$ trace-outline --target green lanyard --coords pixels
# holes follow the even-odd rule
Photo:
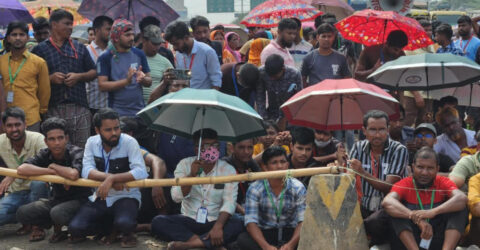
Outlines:
[[[16,154],[12,155],[14,156],[16,163],[17,161],[17,163],[19,167],[22,163],[23,165],[24,160],[24,156],[23,156],[19,158],[18,158]]]
[[[9,73],[10,85],[12,86],[19,72],[23,66],[26,61],[27,58],[23,58],[22,62],[21,63],[17,69],[14,75],[12,77],[12,72],[10,60],[11,60],[11,54],[8,59],[8,67]]]
[[[419,193],[416,187],[415,181],[414,180],[412,176],[412,179],[416,193],[420,208],[423,210],[424,210],[423,204],[420,198]],[[434,208],[433,207],[435,194],[435,189],[432,190],[431,202],[430,209]],[[429,220],[430,219],[427,219],[427,223]]]
[[[277,218],[277,222],[279,222],[281,214],[283,207],[284,195],[286,188],[286,184],[285,182],[285,186],[281,192],[280,197],[279,207],[277,207],[273,200],[272,194],[273,193],[269,191],[267,181],[268,180],[264,179],[264,186],[268,196],[271,203],[274,208]]]

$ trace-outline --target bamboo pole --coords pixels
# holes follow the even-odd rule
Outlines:
[[[131,188],[140,187],[175,186],[184,186],[206,184],[215,184],[235,182],[246,181],[252,181],[262,179],[283,178],[288,174],[292,177],[296,177],[309,176],[321,174],[338,174],[339,172],[337,167],[318,167],[314,168],[310,168],[290,170],[284,170],[264,172],[258,172],[228,176],[196,177],[177,178],[165,179],[147,179],[128,182],[126,185]],[[86,179],[79,179],[75,181],[69,180],[59,176],[55,175],[25,176],[18,175],[16,169],[4,168],[0,167],[0,175],[30,180],[34,180],[73,186],[94,187],[98,187],[102,182]]]

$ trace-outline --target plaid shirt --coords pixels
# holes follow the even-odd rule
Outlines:
[[[439,47],[436,52],[437,53],[450,53],[455,55],[464,56],[464,54],[462,50],[457,46],[456,47],[453,41],[452,43],[448,45],[444,48],[443,47]]]
[[[72,39],[72,44],[73,44],[77,53],[77,59],[75,53],[71,46],[69,41],[67,39],[59,49],[61,53],[52,45],[49,39],[47,39],[36,46],[31,52],[43,58],[47,63],[50,75],[56,72],[61,72],[65,74],[72,72],[73,73],[84,73],[90,70],[95,69],[95,65],[92,60],[88,51],[84,45]],[[74,103],[88,108],[86,93],[85,82],[78,82],[73,87],[69,87],[64,84],[56,84],[52,86],[49,107],[53,108],[62,103]]]
[[[94,80],[86,83],[86,90],[88,103],[90,108],[95,109],[99,109],[108,107],[108,92],[99,90],[98,79],[94,79]],[[108,49],[103,50],[93,41],[86,47],[94,63],[96,63],[100,55]]]
[[[259,180],[251,184],[247,192],[247,195],[245,209],[245,227],[250,223],[255,223],[262,229],[268,229],[284,227],[291,228],[295,228],[298,224],[304,220],[304,214],[306,207],[306,189],[301,182],[294,178],[289,178],[286,183],[286,189],[284,195],[283,205],[279,222],[277,222],[277,217],[274,208],[271,203],[264,185],[264,180]],[[279,205],[279,198],[272,194],[272,198],[277,206]],[[269,190],[271,190],[270,184],[267,182]]]

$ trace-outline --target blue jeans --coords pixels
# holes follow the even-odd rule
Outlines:
[[[16,223],[16,213],[17,209],[21,206],[38,200],[41,198],[48,198],[49,189],[45,182],[37,181],[32,181],[30,184],[30,190],[24,190],[11,193],[1,199],[0,200],[0,226],[7,224]]]

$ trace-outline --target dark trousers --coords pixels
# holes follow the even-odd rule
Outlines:
[[[278,229],[261,229],[262,233],[265,239],[270,245],[275,246],[279,248],[290,240],[293,236],[295,229],[293,228],[283,228],[282,236],[283,234],[282,240],[279,241],[278,236]],[[260,250],[262,249],[254,239],[250,235],[247,231],[239,235],[237,240],[237,244],[241,250]]]
[[[206,248],[210,249],[213,248],[210,239],[206,240],[203,239],[209,232],[213,228],[215,221],[204,223],[206,224],[197,223],[194,219],[181,215],[159,215],[152,220],[152,233],[161,239],[167,241],[180,241],[187,242],[193,235],[198,235],[203,242]],[[232,216],[226,223],[223,228],[223,238],[224,246],[236,240],[238,236],[244,229],[242,221]]]
[[[103,233],[108,230],[111,222],[113,221],[113,228],[118,232],[126,234],[133,232],[135,230],[137,223],[137,217],[139,204],[137,200],[133,198],[125,198],[115,201],[111,207],[107,207],[106,201],[98,199],[94,202],[88,202],[82,206],[70,223],[68,228],[73,237],[82,237]]]
[[[374,212],[369,211],[365,208],[361,206],[361,213],[364,220],[364,225],[367,235],[371,237],[371,245],[383,244],[388,242],[388,238],[391,234],[391,230],[390,219],[389,215],[382,209]]]
[[[85,201],[76,200],[64,201],[64,202],[56,200],[40,199],[40,200],[21,206],[17,211],[16,215],[17,221],[25,225],[28,224],[39,226],[43,228],[48,228],[54,225],[62,225],[60,226],[68,225],[71,220],[75,215],[81,206]]]

